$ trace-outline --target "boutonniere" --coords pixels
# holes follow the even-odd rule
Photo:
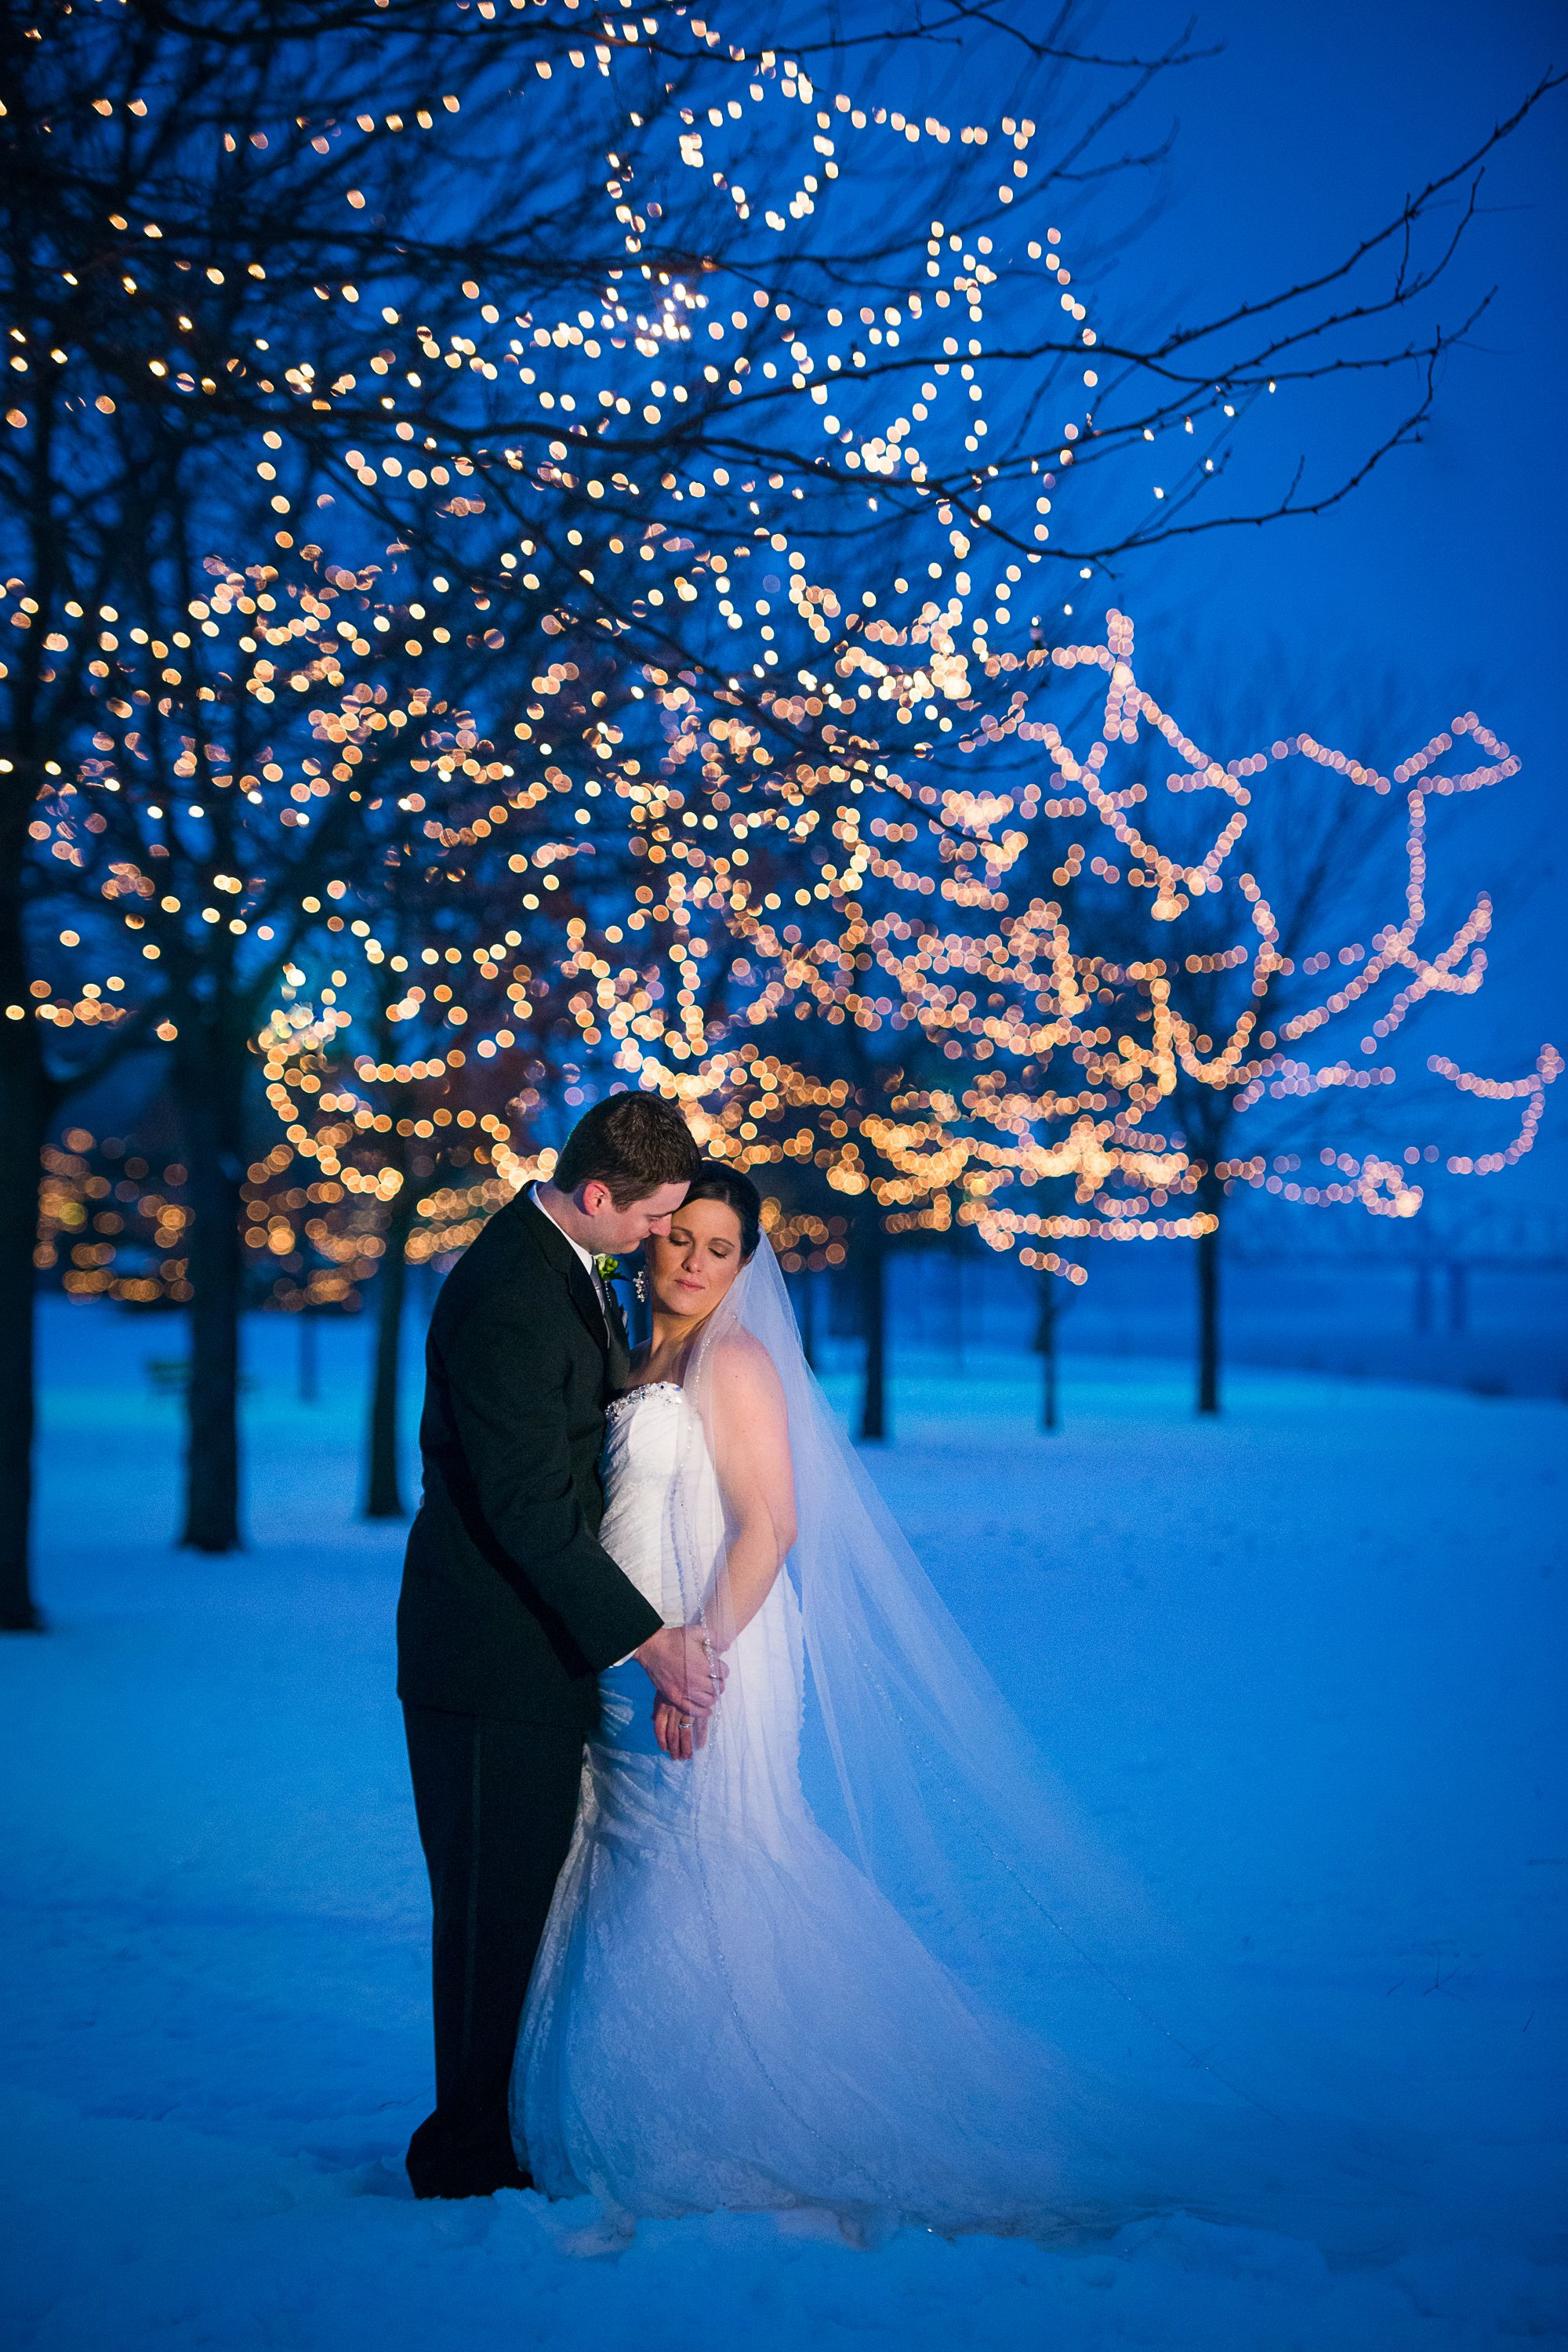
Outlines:
[[[607,1285],[622,1277],[624,1270],[618,1258],[609,1254],[599,1254],[595,1260],[595,1268],[602,1280]],[[630,1277],[634,1291],[639,1304],[645,1300],[646,1293],[643,1270],[639,1264],[631,1269]]]

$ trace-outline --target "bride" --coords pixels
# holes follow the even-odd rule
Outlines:
[[[552,2198],[594,2193],[619,2221],[720,2209],[826,2208],[852,2236],[906,2224],[1037,2233],[1116,2224],[1156,2205],[1256,2211],[1263,2167],[1237,2135],[1259,2111],[1153,2013],[1161,2003],[1094,1949],[1130,1916],[997,1691],[921,1570],[843,1437],[806,1364],[753,1185],[740,1172],[706,1160],[667,1233],[647,1243],[653,1341],[610,1411],[603,1543],[668,1623],[694,1627],[715,1660],[722,1693],[706,1723],[657,1697],[634,1661],[601,1676],[602,1721],[587,1749],[579,1816],[528,1996],[511,2085],[518,2158]]]

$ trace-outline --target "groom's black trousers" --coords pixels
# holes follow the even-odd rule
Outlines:
[[[480,2194],[502,2183],[515,2169],[509,2121],[509,2084],[525,1995],[558,1875],[569,1851],[579,1793],[584,1737],[579,1725],[468,1716],[405,1703],[405,1720],[418,1828],[429,1874],[434,1907],[433,1969],[437,2106],[410,2144],[408,2168],[416,2193],[444,2195]]]

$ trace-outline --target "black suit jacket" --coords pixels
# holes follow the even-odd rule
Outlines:
[[[399,1695],[407,1703],[467,1714],[593,1725],[597,1718],[597,1674],[658,1631],[661,1619],[596,1540],[605,1501],[598,1467],[606,1404],[628,1372],[623,1330],[609,1331],[593,1283],[564,1235],[523,1195],[494,1214],[447,1276],[437,1301],[426,1345],[426,1392],[420,1433],[425,1491],[408,1541],[398,1614]]]

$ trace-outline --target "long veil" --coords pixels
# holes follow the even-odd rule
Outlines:
[[[683,1383],[719,1458],[724,1362],[750,1346],[764,1351],[781,1393],[793,1465],[795,1530],[785,1565],[796,1649],[799,1780],[814,1822],[995,2029],[997,2128],[1052,2140],[1060,2210],[1112,2214],[1177,2205],[1221,2218],[1353,2238],[1368,2200],[1367,2169],[1386,2170],[1351,2128],[1281,2111],[1276,2067],[1211,2021],[1166,1937],[1090,1834],[894,1523],[807,1365],[781,1269],[765,1238],[695,1344]],[[734,1633],[724,1529],[686,1530],[679,1549],[718,1565],[685,1602],[731,1664],[714,1736],[752,1667]],[[720,1811],[704,1823],[700,1769],[693,1780],[692,1837],[717,1851],[733,1826]]]
[[[714,1370],[738,1330],[763,1348],[782,1388],[794,1474],[795,1534],[785,1568],[799,1601],[805,1658],[801,1776],[816,1818],[948,1967],[1010,2008],[1045,1964],[1094,1972],[1092,1937],[1112,1894],[1106,1867],[1074,1827],[1067,1799],[1051,1785],[1042,1758],[933,1586],[862,1465],[806,1360],[781,1270],[766,1237],[700,1335],[684,1381],[718,1453]],[[725,1581],[721,1568],[703,1602],[717,1639],[729,1647]]]

